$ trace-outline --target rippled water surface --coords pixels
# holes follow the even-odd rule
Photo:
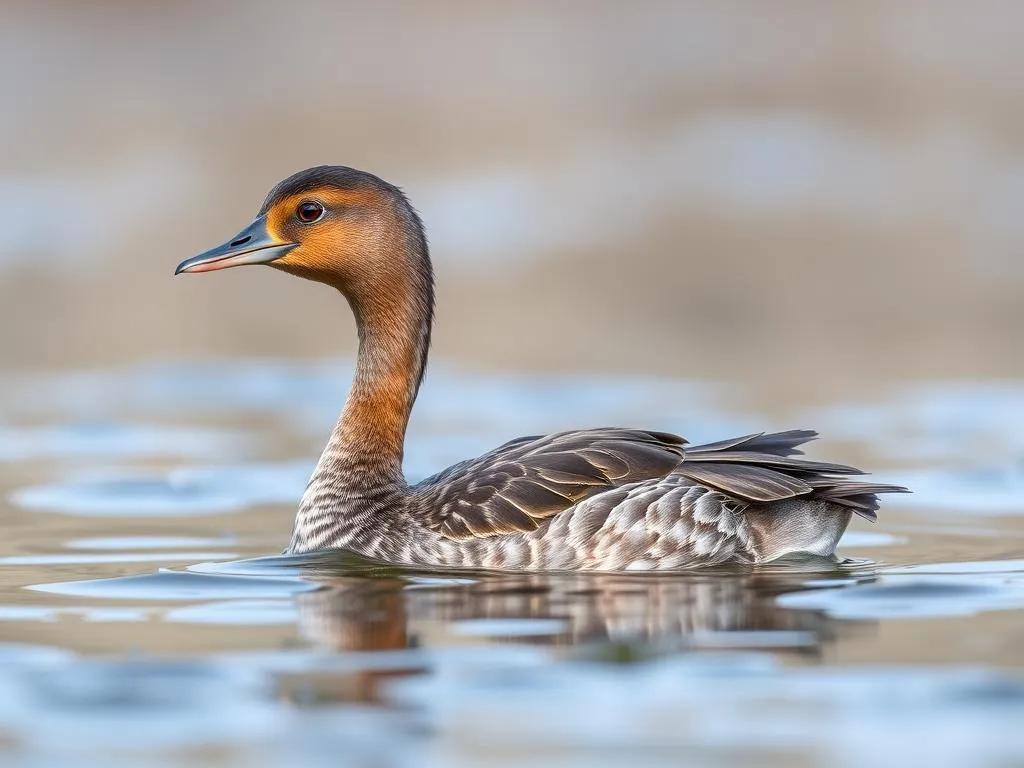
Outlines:
[[[346,363],[235,362],[144,366],[57,376],[9,376],[0,383],[0,460],[4,465],[0,567],[0,757],[38,766],[73,757],[77,765],[507,765],[529,760],[575,766],[701,764],[1009,766],[1024,763],[1019,727],[1024,720],[1024,441],[1024,385],[1011,383],[902,385],[873,400],[817,406],[777,416],[752,406],[745,391],[682,380],[502,377],[436,367],[422,395],[410,436],[406,472],[414,479],[519,434],[576,426],[622,424],[670,429],[700,441],[766,428],[815,426],[829,438],[811,455],[865,463],[881,478],[912,485],[915,495],[888,499],[877,526],[855,521],[844,539],[840,564],[811,561],[670,575],[543,575],[411,572],[341,555],[281,558],[296,500],[340,403],[349,367]]]

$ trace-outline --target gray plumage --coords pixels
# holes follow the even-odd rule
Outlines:
[[[412,487],[382,489],[379,494],[330,501],[317,491],[316,475],[302,503],[289,552],[303,552],[332,547],[353,550],[370,557],[417,566],[531,570],[664,570],[730,562],[763,563],[794,552],[831,556],[853,513],[874,521],[878,493],[903,491],[901,487],[861,482],[848,476],[863,474],[852,467],[800,458],[797,446],[817,436],[808,430],[752,435],[687,449],[684,439],[666,433],[607,428],[519,438],[473,460],[460,463]],[[336,476],[320,479],[340,488],[347,485]]]

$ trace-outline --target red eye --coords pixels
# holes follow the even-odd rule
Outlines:
[[[324,215],[325,211],[324,207],[316,202],[308,201],[300,204],[297,209],[296,214],[300,221],[307,223],[311,223],[317,221]]]

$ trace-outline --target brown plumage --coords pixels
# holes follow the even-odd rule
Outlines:
[[[354,380],[346,404],[300,503],[288,552],[343,548],[368,556],[410,565],[549,570],[665,569],[728,562],[765,562],[793,552],[831,555],[853,512],[874,521],[878,493],[901,492],[904,488],[850,479],[861,472],[851,467],[799,458],[799,446],[817,435],[804,430],[750,435],[692,448],[674,434],[633,429],[605,428],[517,438],[476,459],[460,463],[412,487],[405,482],[401,466],[406,426],[425,368],[433,315],[433,277],[422,223],[400,190],[376,177],[350,168],[323,166],[298,173],[272,189],[256,220],[232,241],[183,262],[176,272],[199,272],[258,262],[335,287],[347,298],[356,320],[360,343]]]

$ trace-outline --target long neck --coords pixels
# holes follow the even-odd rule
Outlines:
[[[379,526],[380,511],[395,507],[407,490],[402,468],[405,432],[426,364],[433,314],[433,283],[429,259],[418,220],[415,228],[388,254],[387,267],[343,288],[357,322],[359,348],[354,377],[346,403],[307,487],[296,518],[290,552],[344,546],[346,539],[360,536],[360,531]]]
[[[369,297],[350,299],[359,334],[359,348],[354,377],[347,400],[319,466],[336,467],[339,463],[369,471],[361,480],[372,483],[404,482],[401,468],[406,428],[425,368],[431,327],[430,296],[422,294],[426,286],[410,284],[401,291],[409,300],[383,302]]]

